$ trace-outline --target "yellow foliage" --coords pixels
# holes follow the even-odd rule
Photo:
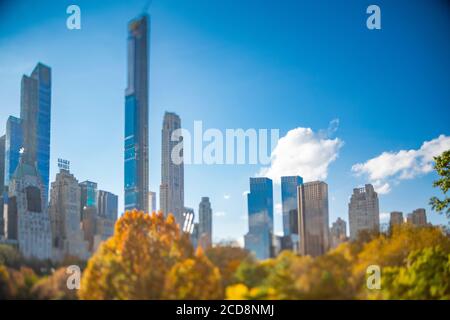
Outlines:
[[[114,236],[102,244],[94,256],[90,259],[82,277],[79,295],[80,299],[158,299],[162,297],[167,272],[178,262],[193,257],[193,249],[189,241],[188,235],[181,232],[170,214],[166,220],[161,213],[146,214],[135,210],[130,212],[126,212],[116,223]]]
[[[185,299],[194,300],[217,299],[223,299],[221,284],[221,279],[219,270],[209,261],[207,257],[203,255],[203,251],[199,248],[195,257],[193,258],[182,261],[174,265],[167,276],[164,291],[164,298],[169,299]]]

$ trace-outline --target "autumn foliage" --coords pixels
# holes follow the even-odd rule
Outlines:
[[[181,232],[172,215],[166,218],[160,213],[147,214],[137,211],[132,211],[124,214],[116,223],[114,236],[102,244],[98,251],[89,261],[86,269],[83,274],[79,296],[83,299],[173,299],[181,298],[190,299],[197,299],[220,298],[220,275],[217,269],[201,254],[195,256],[187,234]],[[214,288],[214,292],[205,290],[206,287]]]
[[[391,235],[382,234],[367,243],[357,242],[344,243],[321,257],[299,256],[287,251],[283,252],[276,258],[263,261],[244,261],[237,270],[239,282],[227,288],[226,295],[228,299],[450,299],[450,238],[438,227],[416,227],[405,225],[394,229]],[[379,290],[368,289],[366,285],[367,274],[366,270],[369,265],[379,265],[381,269],[381,286]]]

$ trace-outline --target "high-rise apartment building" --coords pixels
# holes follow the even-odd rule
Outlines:
[[[303,255],[319,256],[325,254],[329,247],[329,231],[328,227],[329,223],[328,200],[328,187],[325,182],[317,181],[302,184],[298,188],[299,227],[300,237],[300,253]]]
[[[81,227],[80,194],[80,187],[77,179],[69,172],[68,168],[62,169],[62,167],[56,177],[55,181],[51,183],[49,214],[51,223],[52,235],[53,259],[57,261],[61,261],[66,257],[77,257],[81,259],[86,259],[89,257],[88,246],[88,242],[84,240],[84,233]]]
[[[80,188],[80,203],[81,205],[80,210],[83,210],[84,207],[96,207],[97,209],[98,191],[98,186],[96,182],[94,182],[87,180],[88,181],[84,181],[79,184]]]
[[[250,178],[250,191],[247,196],[248,208],[248,214],[249,230],[245,237],[245,248],[256,255],[257,259],[266,259],[271,257],[272,249],[273,221],[273,184],[271,179],[263,177],[256,178]]]
[[[202,197],[199,206],[199,225],[198,229],[199,237],[199,245],[203,248],[208,248],[212,246],[212,210],[210,201],[208,197]]]
[[[148,213],[149,169],[149,152],[148,139],[149,132],[148,81],[148,58],[149,54],[148,39],[149,18],[147,15],[143,15],[129,22],[128,27],[128,59],[127,70],[128,68],[127,87],[125,93],[125,128],[124,151],[124,194],[125,210],[137,209]]]
[[[414,210],[413,212],[407,215],[407,223],[411,224],[415,226],[419,226],[422,227],[427,225],[427,220],[426,213],[425,209],[421,208]]]
[[[0,239],[2,238],[4,231],[3,216],[4,194],[3,196],[4,189],[4,185],[5,163],[5,146],[6,136],[4,135],[0,137]]]
[[[378,196],[374,189],[373,185],[367,184],[362,188],[355,188],[351,197],[349,205],[348,204],[349,212],[350,239],[355,240],[361,232],[379,232],[380,225],[379,216],[379,203]]]
[[[172,153],[174,147],[182,143],[181,128],[181,122],[180,118],[177,114],[169,112],[165,112],[163,122],[162,135],[161,170],[160,201],[160,209],[165,215],[172,213],[174,216],[177,223],[181,224],[183,220],[182,216],[184,207],[184,165],[182,159],[182,154],[177,155],[181,158],[175,159],[172,158],[173,154]]]
[[[118,215],[118,196],[110,192],[102,190],[98,190],[97,200],[98,216],[105,218],[113,222],[117,221]]]
[[[149,192],[148,196],[149,198],[149,208],[150,212],[156,212],[156,192],[150,191]]]
[[[298,219],[298,211],[297,190],[298,186],[303,183],[303,178],[299,176],[285,176],[281,178],[281,190],[283,229],[284,238],[281,240],[283,249],[290,249],[296,252],[300,251],[299,250],[299,242]]]
[[[5,145],[5,152],[4,175],[4,185],[7,186],[19,163],[20,157],[20,152],[23,147],[23,142],[22,119],[11,116],[9,117],[6,124]]]
[[[404,223],[404,220],[403,213],[398,211],[394,211],[390,213],[390,227],[394,226],[395,225],[400,225]]]
[[[330,229],[330,246],[331,248],[335,248],[340,244],[346,241],[347,240],[346,231],[346,222],[342,219],[339,217],[336,221],[332,223],[332,227]]]
[[[26,161],[32,165],[36,164],[37,169],[42,181],[44,188],[44,198],[48,199],[49,180],[50,142],[51,106],[51,68],[39,62],[30,76],[23,75],[21,85],[21,105],[20,116],[22,120],[23,136],[23,146],[26,151],[23,155],[27,157]]]

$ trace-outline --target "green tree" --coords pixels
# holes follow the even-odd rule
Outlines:
[[[24,262],[24,260],[22,256],[17,249],[9,245],[4,244],[0,244],[0,265],[4,265],[4,266],[18,269]]]
[[[374,298],[393,299],[417,299],[422,300],[441,299],[450,300],[450,254],[444,250],[439,246],[427,248],[413,252],[408,256],[408,260],[406,266],[402,266],[388,267],[383,269],[382,278],[382,288],[380,292],[374,294]]]
[[[430,199],[430,204],[432,207],[432,209],[440,213],[445,213],[448,219],[450,216],[450,198],[446,195],[450,187],[450,150],[446,150],[448,151],[443,152],[440,156],[434,157],[435,162],[434,167],[438,174],[441,178],[433,182],[433,187],[439,187],[444,194],[444,199],[442,200],[435,196]]]

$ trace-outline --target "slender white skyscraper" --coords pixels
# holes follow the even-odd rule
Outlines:
[[[160,209],[165,215],[172,213],[175,218],[177,223],[182,224],[184,220],[183,218],[184,202],[184,166],[183,162],[177,163],[176,159],[172,159],[172,152],[174,147],[182,143],[182,135],[176,134],[181,128],[181,122],[180,118],[177,114],[170,112],[166,112],[163,121],[162,135],[161,170],[160,201]]]

